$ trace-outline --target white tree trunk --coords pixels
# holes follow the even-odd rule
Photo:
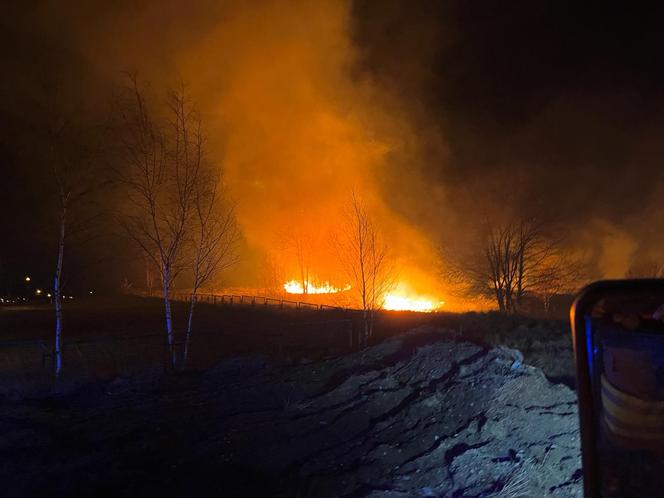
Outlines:
[[[194,310],[196,301],[196,294],[197,290],[194,288],[191,296],[189,312],[188,321],[185,340],[183,358],[183,366],[185,365],[188,357],[189,345],[192,332],[192,327]]]
[[[62,295],[61,286],[65,238],[66,208],[63,208],[61,217],[58,255],[54,280],[54,297],[56,320],[55,343],[55,373],[56,377],[60,375],[62,367],[62,347],[61,343],[62,325]]]
[[[169,351],[171,366],[175,366],[175,352],[174,348],[171,305],[169,296],[170,284],[170,267],[165,266],[163,274],[163,288],[165,312],[165,318],[167,338],[167,343]]]

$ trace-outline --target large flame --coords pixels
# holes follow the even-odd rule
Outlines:
[[[302,282],[295,280],[291,280],[283,284],[285,292],[293,294],[333,294],[350,290],[351,286],[347,285],[341,288],[335,287],[328,282],[323,282],[318,284],[314,284],[309,281],[305,281],[306,288],[306,292]]]
[[[433,299],[435,298],[419,295],[411,291],[407,285],[403,284],[399,284],[394,291],[385,295],[383,302],[382,308],[386,310],[398,310],[422,312],[432,312],[437,310],[445,304],[444,301]]]

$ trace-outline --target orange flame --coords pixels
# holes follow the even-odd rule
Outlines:
[[[429,297],[419,295],[410,291],[405,284],[399,284],[394,291],[385,295],[383,302],[382,308],[386,310],[398,310],[422,312],[432,312],[441,308],[446,302]]]
[[[315,285],[309,281],[305,281],[306,287],[306,293],[301,281],[291,280],[283,284],[284,289],[287,293],[296,294],[333,294],[350,290],[351,286],[347,285],[341,288],[335,287],[328,282],[323,282],[317,285]]]

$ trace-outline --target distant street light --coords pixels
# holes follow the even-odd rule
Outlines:
[[[42,294],[42,290],[40,289],[36,289],[35,292],[36,295],[38,296]]]
[[[29,297],[30,297],[32,292],[31,289],[31,277],[27,275],[26,275],[24,279],[25,285],[26,283],[26,288],[25,295]],[[25,298],[22,299],[25,300]]]

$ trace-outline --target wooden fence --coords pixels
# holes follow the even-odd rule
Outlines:
[[[325,311],[326,310],[332,310],[354,312],[359,310],[351,308],[306,302],[252,295],[221,294],[203,293],[197,293],[195,297],[196,302],[201,302],[218,305],[239,306],[260,306],[284,309],[288,308],[292,309],[315,310]],[[190,301],[192,293],[176,293],[171,294],[173,301]],[[151,297],[162,296],[159,294],[151,293]]]

